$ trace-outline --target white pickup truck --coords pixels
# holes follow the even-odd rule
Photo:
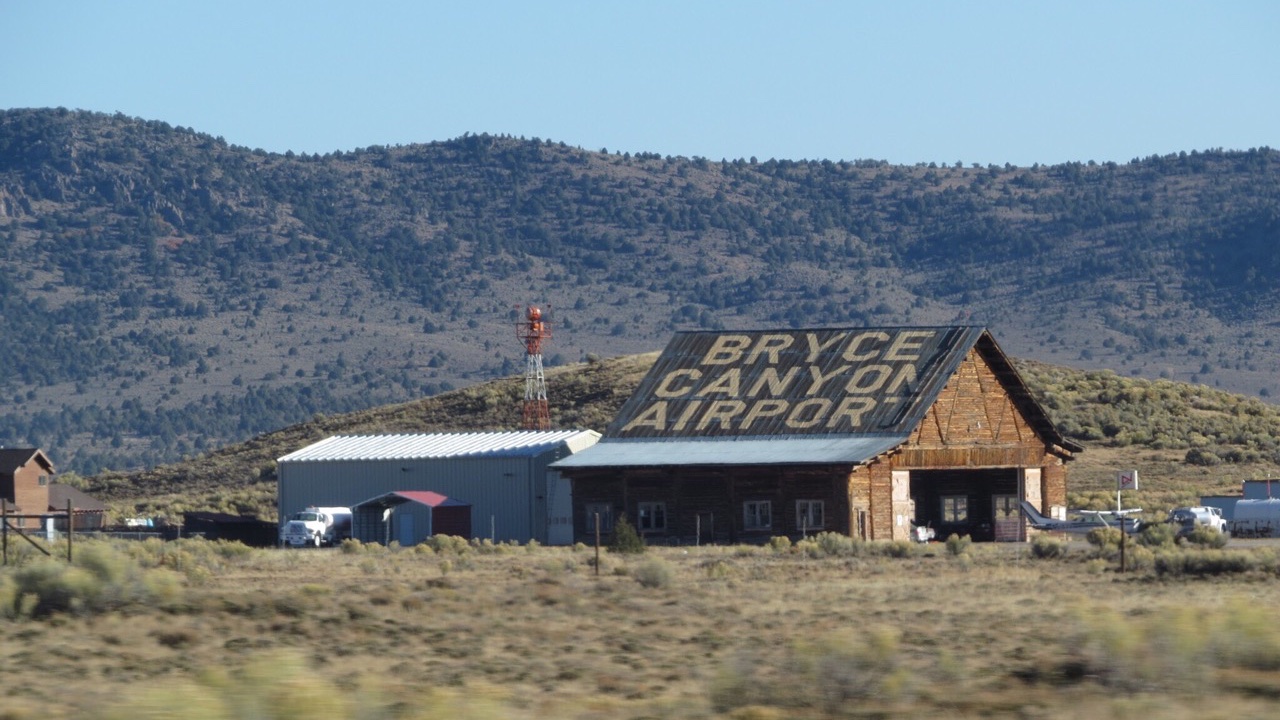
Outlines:
[[[281,531],[281,540],[283,544],[292,547],[312,546],[317,547],[339,544],[343,539],[350,537],[352,516],[350,508],[344,507],[310,507],[296,513],[286,522]]]
[[[1219,508],[1203,506],[1194,506],[1190,507],[1182,507],[1171,510],[1167,521],[1179,526],[1179,535],[1190,534],[1196,526],[1206,526],[1214,529],[1221,533],[1227,533],[1227,524]]]

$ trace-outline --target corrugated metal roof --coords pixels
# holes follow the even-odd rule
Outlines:
[[[276,462],[387,460],[400,460],[475,457],[524,457],[535,456],[562,445],[573,451],[597,440],[600,434],[590,430],[565,430],[561,431],[527,431],[415,434],[357,435],[333,436],[281,457]]]
[[[428,491],[394,491],[365,500],[352,506],[354,508],[372,505],[379,507],[397,506],[406,502],[414,502],[431,507],[469,506],[471,504],[449,498],[439,493]]]
[[[651,439],[726,437],[781,437],[909,433],[921,420],[951,376],[985,331],[982,327],[903,327],[677,332],[604,435],[608,438]]]
[[[762,465],[767,464],[861,464],[904,443],[908,437],[904,435],[813,438],[731,438],[647,441],[604,440],[585,452],[562,459],[550,465],[553,469],[626,466],[635,467]]]

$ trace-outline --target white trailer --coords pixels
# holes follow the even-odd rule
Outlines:
[[[1280,537],[1280,498],[1269,498],[1265,499],[1242,499],[1236,502],[1229,526],[1232,535],[1238,537]]]

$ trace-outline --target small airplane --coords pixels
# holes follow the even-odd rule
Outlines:
[[[1044,516],[1029,501],[1023,500],[1020,504],[1023,511],[1033,528],[1056,532],[1085,533],[1097,528],[1108,527],[1117,527],[1127,534],[1133,534],[1139,531],[1143,523],[1137,518],[1130,518],[1129,515],[1143,512],[1140,508],[1098,511],[1092,510],[1076,510],[1071,512],[1079,517],[1074,519],[1060,520]],[[1108,522],[1108,518],[1117,518],[1115,524]]]

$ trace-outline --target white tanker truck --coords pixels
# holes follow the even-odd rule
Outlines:
[[[296,513],[286,522],[281,531],[281,540],[283,544],[293,547],[334,545],[351,536],[352,511],[347,507],[309,507]]]
[[[1280,498],[1267,498],[1265,499],[1240,499],[1235,504],[1232,520],[1228,523],[1231,534],[1236,537],[1280,537]]]

